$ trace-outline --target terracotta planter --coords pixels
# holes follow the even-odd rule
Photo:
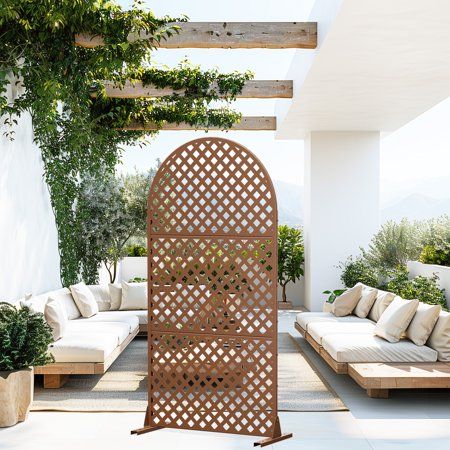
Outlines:
[[[24,369],[24,370],[0,372],[0,427],[8,427],[23,421],[27,418],[33,398],[34,378],[33,373],[33,369]]]

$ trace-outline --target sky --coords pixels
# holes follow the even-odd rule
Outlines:
[[[406,186],[413,186],[424,179],[450,176],[450,98],[381,140],[381,191],[382,201],[388,201],[394,191]],[[155,0],[148,3],[155,14],[177,16],[184,13],[193,21],[307,21],[314,0],[246,0],[229,0],[222,2],[199,0],[173,0],[169,1]],[[293,55],[296,50],[228,50],[194,49],[161,50],[154,52],[154,62],[160,65],[174,66],[185,57],[206,69],[215,67],[224,72],[251,69],[255,74],[255,79],[285,79]],[[226,136],[248,147],[259,156],[273,178],[296,184],[303,184],[304,177],[303,168],[303,141],[276,141],[273,132],[238,132],[218,133],[214,131],[209,134]],[[163,159],[179,145],[203,135],[203,132],[161,132],[147,148],[127,148],[120,171],[144,170],[155,164],[156,159]],[[273,115],[275,100],[239,100],[233,105],[245,115]],[[124,7],[131,3],[127,0],[120,0]],[[448,192],[443,194],[450,197],[450,182]]]

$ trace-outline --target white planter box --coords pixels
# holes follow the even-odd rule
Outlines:
[[[119,280],[128,282],[131,279],[138,277],[143,278],[147,278],[147,257],[126,257],[122,259],[121,264],[120,276]]]
[[[435,273],[439,278],[438,283],[441,289],[445,289],[445,294],[447,305],[450,309],[450,267],[430,264],[424,264],[420,262],[416,261],[409,261],[407,265],[410,277],[421,276],[432,277]]]

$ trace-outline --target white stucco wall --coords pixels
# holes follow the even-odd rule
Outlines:
[[[379,145],[380,137],[378,132],[370,131],[365,132],[355,131],[312,131],[305,143],[305,225],[304,229],[305,249],[305,306],[312,311],[321,311],[324,298],[323,291],[341,288],[339,262],[346,260],[348,256],[357,254],[361,246],[366,246],[379,227]]]
[[[51,208],[48,190],[43,179],[43,168],[39,150],[32,140],[32,130],[31,117],[27,114],[21,117],[15,129],[15,140],[11,142],[3,134],[6,129],[4,125],[0,127],[0,300],[12,301],[21,297],[26,293],[36,294],[60,287],[58,242],[54,216]]]

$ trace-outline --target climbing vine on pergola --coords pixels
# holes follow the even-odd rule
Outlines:
[[[81,258],[83,249],[81,227],[84,212],[77,203],[83,178],[88,176],[102,179],[114,170],[120,159],[123,145],[141,143],[148,132],[123,130],[130,122],[154,123],[157,132],[163,123],[185,123],[205,129],[211,126],[227,129],[240,119],[240,114],[230,108],[230,103],[252,76],[250,72],[222,74],[215,70],[204,72],[185,61],[172,70],[160,69],[152,65],[151,54],[159,42],[178,32],[178,28],[171,23],[187,19],[169,17],[157,18],[137,1],[129,12],[108,0],[43,0],[39,1],[15,0],[0,0],[0,112],[9,128],[6,134],[13,139],[16,118],[25,112],[30,112],[33,121],[34,137],[41,151],[45,174],[58,229],[62,284],[67,285],[75,282],[85,273],[92,273],[92,268],[82,266],[98,263]],[[151,99],[110,99],[105,96],[102,80],[107,80],[121,86],[129,79],[162,88],[168,87],[183,91],[183,95],[175,94]],[[77,32],[103,36],[105,45],[92,48],[85,48],[73,45]],[[146,32],[145,38],[128,42],[129,33]],[[220,107],[210,107],[212,101],[222,103]]]

